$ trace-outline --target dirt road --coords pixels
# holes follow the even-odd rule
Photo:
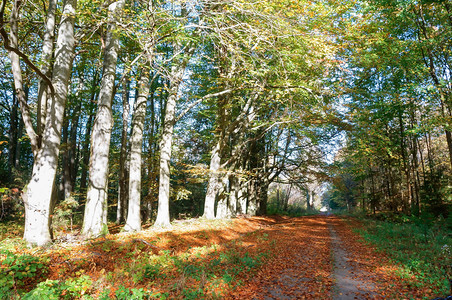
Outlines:
[[[311,216],[313,217],[291,218],[281,219],[275,224],[263,228],[270,238],[275,238],[275,248],[278,248],[276,252],[285,254],[274,258],[271,264],[265,266],[250,282],[230,296],[235,299],[386,299],[384,289],[375,272],[375,266],[379,263],[373,251],[358,241],[358,237],[347,227],[342,219],[332,216]]]

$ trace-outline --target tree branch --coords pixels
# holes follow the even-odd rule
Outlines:
[[[3,11],[1,11],[0,16],[0,34],[2,37],[4,42],[4,46],[6,50],[16,53],[31,69],[47,83],[51,91],[52,97],[55,93],[55,91],[51,80],[43,73],[41,71],[25,54],[18,49],[10,46],[9,42],[8,35],[3,26],[4,21],[3,20]],[[3,4],[2,5],[2,9],[4,9]]]
[[[229,89],[227,90],[226,90],[216,93],[209,94],[197,100],[192,103],[183,111],[175,118],[174,123],[177,123],[183,116],[200,103],[205,100],[211,98],[219,96],[233,92],[236,89]]]

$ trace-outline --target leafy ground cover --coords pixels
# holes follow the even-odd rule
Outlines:
[[[0,283],[0,298],[51,299],[97,298],[102,299],[129,299],[166,298],[177,299],[222,298],[254,274],[256,270],[272,256],[271,248],[275,242],[262,232],[261,228],[274,219],[268,218],[253,218],[222,221],[192,220],[174,223],[171,229],[149,229],[136,234],[115,233],[98,239],[82,242],[75,234],[59,235],[58,242],[48,248],[34,249],[25,248],[19,237],[2,237],[7,243],[2,243],[0,255],[1,268]],[[110,229],[114,232],[118,231],[118,227],[113,225]]]
[[[327,225],[327,219],[322,216],[308,216],[296,218],[281,217],[278,222],[267,227],[263,230],[271,240],[276,241],[272,250],[274,254],[273,259],[259,270],[253,279],[232,293],[228,297],[234,299],[332,299],[331,293],[333,282],[332,274],[331,245],[331,240]]]
[[[209,221],[200,219],[175,222],[170,230],[149,228],[137,234],[119,233],[120,227],[115,225],[110,226],[111,234],[101,238],[85,241],[73,233],[59,234],[58,242],[47,248],[27,249],[20,239],[20,228],[14,226],[14,231],[8,234],[1,230],[3,239],[0,248],[0,299],[181,299],[295,299],[332,299],[338,281],[334,276],[334,261],[331,228],[335,231],[353,269],[350,273],[360,276],[359,280],[375,287],[371,297],[375,299],[430,299],[448,294],[443,265],[451,262],[444,245],[450,245],[450,236],[443,228],[431,227],[428,231],[392,226],[388,223],[327,216],[284,217],[265,217],[241,218],[224,221]],[[429,243],[433,250],[428,250]]]
[[[437,220],[421,218],[404,218],[391,221],[363,219],[359,222],[355,219],[349,219],[350,224],[355,232],[359,233],[365,242],[374,246],[376,251],[387,256],[387,261],[378,267],[384,277],[391,283],[385,290],[393,297],[412,299],[429,299],[451,294],[449,279],[452,279],[452,233],[445,220]],[[348,232],[349,236],[355,233]],[[354,251],[363,251],[361,248]]]

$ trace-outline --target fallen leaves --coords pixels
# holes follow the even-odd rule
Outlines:
[[[328,225],[333,226],[342,243],[347,259],[351,266],[350,275],[364,284],[355,287],[367,299],[402,299],[408,294],[415,298],[420,298],[433,291],[416,291],[416,287],[394,275],[397,269],[384,254],[378,253],[370,246],[363,243],[351,229],[360,225],[354,220],[345,221],[337,217],[313,216],[294,218],[276,216],[244,218],[224,221],[193,220],[175,223],[171,229],[147,229],[142,232],[133,234],[119,233],[84,242],[75,238],[47,249],[20,251],[46,258],[50,261],[48,279],[66,280],[80,276],[89,276],[94,284],[90,292],[95,298],[103,290],[109,289],[111,293],[126,288],[142,289],[154,294],[166,295],[172,299],[195,298],[259,299],[332,299],[334,289],[332,242]],[[376,287],[375,293],[368,293],[365,287],[368,283]],[[30,280],[28,290],[36,283]]]

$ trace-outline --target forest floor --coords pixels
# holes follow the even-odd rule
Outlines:
[[[26,249],[15,244],[13,237],[2,236],[3,242],[0,248],[0,271],[13,270],[12,280],[0,278],[10,285],[10,296],[40,296],[52,293],[61,298],[73,299],[88,295],[101,299],[146,299],[151,298],[174,299],[422,299],[430,299],[436,296],[433,290],[420,288],[413,279],[402,279],[397,272],[398,266],[391,261],[385,253],[378,252],[370,245],[366,244],[354,230],[362,225],[356,219],[331,216],[310,216],[293,218],[289,217],[273,216],[210,221],[199,219],[176,221],[170,229],[157,229],[150,227],[139,233],[133,234],[119,233],[120,226],[110,226],[110,235],[86,242],[73,233],[59,234],[59,241],[48,248]],[[30,274],[30,264],[19,265],[20,260],[26,257],[39,257],[41,264]],[[14,253],[14,260],[5,253],[5,245],[9,245],[9,253]],[[11,261],[15,261],[16,267],[11,267]]]
[[[235,292],[230,294],[231,298],[238,299],[413,299],[434,298],[433,294],[420,289],[407,280],[402,280],[395,275],[398,266],[394,266],[385,254],[377,252],[372,246],[366,245],[362,239],[352,229],[360,226],[359,222],[353,219],[346,220],[333,216],[314,216],[297,218],[284,218],[265,230],[270,237],[278,241],[274,259],[263,267],[254,279]]]

